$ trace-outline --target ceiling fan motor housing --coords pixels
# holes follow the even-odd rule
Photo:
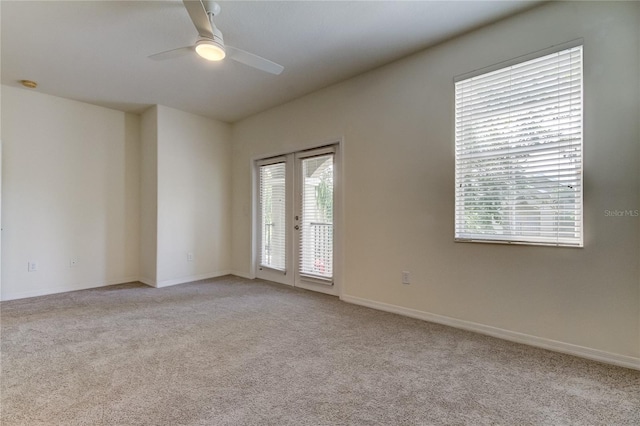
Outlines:
[[[222,47],[224,48],[224,43],[223,36],[220,30],[216,27],[212,25],[213,41],[217,43]]]

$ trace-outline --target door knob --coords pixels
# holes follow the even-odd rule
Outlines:
[[[299,230],[299,225],[295,225],[294,228],[295,230]]]

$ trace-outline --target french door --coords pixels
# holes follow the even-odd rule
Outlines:
[[[331,146],[298,152],[262,160],[256,162],[257,188],[257,242],[256,277],[331,294],[338,294],[334,283],[334,242],[335,232],[334,221],[335,165],[336,147]]]

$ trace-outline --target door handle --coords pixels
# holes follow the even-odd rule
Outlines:
[[[299,225],[295,225],[294,228],[295,230],[299,230]]]

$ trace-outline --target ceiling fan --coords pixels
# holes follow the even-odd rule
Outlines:
[[[156,60],[170,59],[187,54],[194,51],[204,59],[212,61],[220,61],[226,57],[251,67],[273,74],[278,75],[283,71],[284,67],[276,63],[246,51],[224,44],[222,33],[213,23],[213,18],[219,14],[221,9],[218,3],[211,1],[191,0],[183,0],[184,5],[199,35],[198,39],[194,45],[179,48],[166,51],[149,56],[149,58]]]

